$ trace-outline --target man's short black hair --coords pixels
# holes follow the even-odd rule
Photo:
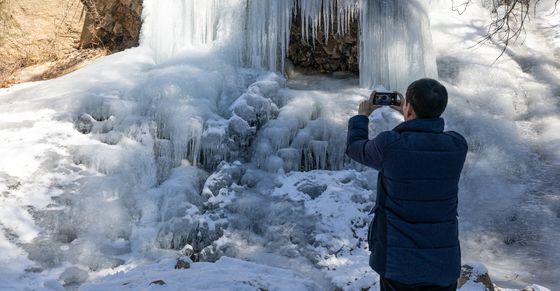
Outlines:
[[[436,80],[427,78],[425,78],[413,82],[409,86],[406,93],[406,102],[410,103],[414,110],[418,118],[436,118],[441,116],[447,106],[448,98],[448,94],[446,88]]]

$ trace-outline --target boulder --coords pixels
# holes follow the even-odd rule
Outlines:
[[[177,262],[175,266],[175,269],[189,269],[191,265],[191,261],[192,262],[189,258],[185,256],[182,256],[177,259]]]
[[[484,265],[480,264],[472,264],[470,265],[463,265],[461,269],[461,275],[458,284],[458,288],[460,288],[464,285],[469,281],[483,285],[487,291],[495,291],[495,287],[488,273],[487,269]]]
[[[59,279],[64,282],[64,285],[68,285],[77,284],[85,282],[88,278],[89,277],[88,272],[79,268],[75,267],[69,267],[60,275]]]
[[[297,190],[302,192],[306,194],[312,199],[314,199],[318,197],[327,189],[327,185],[323,184],[316,184],[315,182],[307,180],[302,180],[296,184],[297,188]]]
[[[112,51],[119,51],[139,45],[139,38],[142,22],[142,0],[95,0],[91,1],[81,1],[84,2],[93,2],[91,9],[86,6],[87,13],[80,41],[80,47],[95,47],[100,46],[105,47]]]

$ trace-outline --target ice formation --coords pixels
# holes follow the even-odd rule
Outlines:
[[[290,29],[294,15],[301,17],[302,29],[302,37],[306,40],[317,39],[319,28],[323,29],[326,42],[329,35],[334,33],[343,34],[348,32],[351,21],[360,18],[360,83],[362,87],[372,88],[377,85],[382,85],[391,90],[404,90],[412,80],[427,76],[432,77],[437,76],[435,58],[432,49],[429,21],[423,1],[411,0],[381,0],[377,1],[353,0],[214,0],[205,1],[185,0],[171,0],[162,4],[160,1],[146,0],[146,20],[142,35],[142,43],[154,49],[159,60],[164,60],[184,49],[196,47],[211,47],[221,44],[221,49],[232,61],[249,67],[266,69],[272,71],[283,71],[290,38]]]
[[[349,29],[350,22],[360,17],[360,84],[365,87],[383,86],[390,90],[404,90],[411,81],[423,77],[433,77],[437,75],[435,60],[432,49],[429,21],[424,5],[419,1],[315,0],[212,0],[208,1],[176,0],[165,2],[146,0],[145,19],[142,34],[142,44],[154,50],[156,60],[163,62],[176,54],[201,50],[214,50],[230,61],[233,66],[243,65],[247,67],[278,71],[283,71],[289,40],[292,17],[301,17],[302,37],[307,40],[317,38],[319,27],[325,31],[325,37],[333,33],[345,34]],[[341,150],[344,146],[344,141],[336,132],[344,129],[343,123],[327,125],[321,116],[331,114],[324,104],[330,101],[310,98],[305,105],[302,98],[292,101],[288,98],[270,99],[278,91],[279,83],[273,80],[262,80],[253,85],[227,109],[231,118],[227,121],[219,119],[205,123],[203,127],[201,116],[193,116],[190,127],[167,128],[177,123],[166,119],[172,113],[161,114],[164,136],[172,135],[171,142],[156,141],[158,152],[171,150],[175,165],[186,156],[196,165],[200,160],[206,168],[213,168],[222,160],[234,161],[248,155],[244,152],[262,125],[273,119],[256,138],[252,159],[260,168],[276,169],[280,158],[285,164],[280,167],[285,170],[341,169],[350,163]],[[165,102],[167,94],[173,98],[182,85],[177,88],[157,88],[154,93],[162,96],[162,100],[154,105],[165,110],[179,110]],[[216,96],[216,92],[209,92],[210,100]],[[277,107],[287,105],[280,113]],[[181,153],[188,143],[187,153]],[[231,138],[236,129],[235,137]]]

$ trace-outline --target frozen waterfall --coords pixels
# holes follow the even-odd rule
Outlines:
[[[300,15],[302,26],[302,37],[307,40],[316,39],[319,29],[323,29],[326,39],[330,33],[347,33],[351,21],[360,18],[360,85],[369,89],[379,84],[391,90],[404,90],[410,81],[425,76],[435,77],[437,73],[435,59],[432,49],[429,21],[424,5],[418,0],[377,0],[373,1],[359,0],[209,0],[205,1],[189,0],[168,0],[164,1],[144,0],[144,22],[140,43],[153,49],[158,61],[163,61],[185,49],[216,49],[227,56],[233,63],[255,68],[261,68],[273,71],[283,71],[290,40],[290,29],[294,15]]]
[[[380,85],[388,89],[403,91],[410,82],[419,78],[437,75],[427,12],[421,1],[389,0],[202,0],[145,0],[144,21],[141,44],[154,52],[156,61],[162,63],[176,55],[192,59],[199,54],[217,56],[229,63],[232,68],[244,67],[261,69],[274,72],[283,71],[289,45],[293,17],[300,17],[303,40],[327,41],[329,34],[344,34],[349,32],[351,22],[359,19],[360,87],[371,88]],[[343,153],[344,138],[335,133],[345,128],[344,122],[329,124],[330,131],[325,129],[325,119],[339,108],[355,108],[355,100],[347,103],[349,97],[340,97],[327,91],[311,93],[305,105],[284,95],[284,100],[270,100],[268,90],[277,94],[279,83],[268,81],[256,83],[240,98],[225,110],[225,120],[216,120],[203,123],[193,122],[199,127],[176,130],[169,134],[175,159],[173,165],[178,165],[183,157],[188,157],[195,165],[199,160],[205,168],[214,168],[223,160],[231,161],[245,158],[254,162],[259,167],[273,172],[282,167],[286,170],[341,169],[349,164]],[[251,156],[246,151],[249,144],[255,145]],[[191,145],[186,154],[180,153],[187,144]],[[218,95],[210,94],[206,98],[214,100]],[[232,134],[236,136],[234,143],[229,141]],[[197,113],[192,120],[201,120]],[[181,132],[189,132],[193,135],[184,136]],[[288,106],[279,111],[284,104]]]

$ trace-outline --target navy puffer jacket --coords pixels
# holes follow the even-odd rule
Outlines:
[[[410,120],[402,123],[393,130],[380,133],[375,139],[368,140],[368,119],[365,115],[353,116],[349,121],[347,145],[347,155],[358,162],[378,170],[377,194],[374,219],[370,225],[368,240],[371,253],[370,265],[381,277],[396,280],[405,284],[425,284],[446,286],[455,282],[460,274],[460,249],[458,235],[457,209],[458,201],[458,184],[468,148],[465,139],[457,132],[444,132],[444,122],[443,118]]]

